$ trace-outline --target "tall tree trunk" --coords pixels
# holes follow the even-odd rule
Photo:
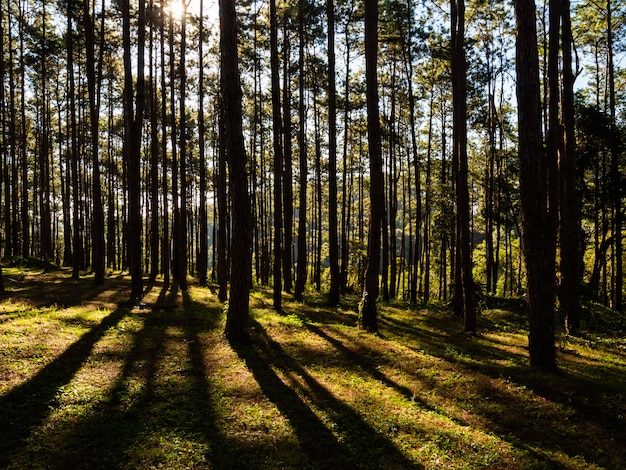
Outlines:
[[[28,173],[29,169],[28,162],[27,140],[26,89],[26,66],[20,67],[20,91],[21,99],[20,103],[21,117],[20,147],[21,157],[21,183],[22,181],[21,208],[20,217],[22,226],[21,230],[22,236],[22,257],[27,258],[31,253],[31,243],[29,206],[29,189],[31,186]],[[19,21],[19,64],[25,64],[25,35],[24,31],[25,25],[25,21]],[[18,2],[19,16],[23,18],[23,7],[21,2]]]
[[[92,236],[93,242],[92,265],[95,275],[94,281],[98,286],[104,283],[105,260],[104,215],[100,174],[99,147],[99,100],[96,94],[99,89],[96,73],[95,54],[95,41],[94,26],[90,9],[90,4],[88,0],[83,1],[83,14],[85,33],[86,61],[86,69],[89,103],[92,162],[92,220]],[[101,15],[106,14],[103,9]]]
[[[204,101],[204,59],[203,55],[204,35],[204,22],[203,9],[204,1],[200,0],[200,14],[198,30],[199,44],[199,51],[198,49],[199,60],[198,97],[199,101],[198,118],[200,174],[199,177],[199,238],[198,261],[197,260],[199,282],[201,286],[205,286],[208,280],[207,276],[208,266],[208,230],[206,190],[205,132]]]
[[[351,44],[349,35],[350,25],[354,11],[354,3],[351,2],[345,27],[344,41],[346,52],[345,58],[346,68],[345,75],[344,108],[343,112],[344,116],[343,143],[342,170],[342,207],[341,230],[341,260],[340,271],[341,292],[347,293],[348,266],[350,250],[348,240],[348,234],[350,222],[350,198],[347,183],[349,170],[352,178],[353,171],[352,164],[348,169],[348,152],[349,130],[351,126],[350,99],[349,100],[350,88],[350,74]]]
[[[282,191],[281,186],[282,182],[283,168],[282,124],[280,102],[279,69],[277,21],[276,6],[275,0],[270,0],[270,44],[271,82],[273,129],[273,140],[274,212],[274,256],[273,279],[273,308],[279,311],[282,307],[282,276],[281,272],[282,256],[282,230],[283,226],[282,213]]]
[[[573,41],[570,16],[570,0],[561,0],[563,67],[562,102],[562,116],[565,142],[560,157],[559,167],[560,181],[559,193],[560,201],[560,269],[561,279],[559,300],[561,307],[565,313],[567,331],[572,334],[576,334],[580,326],[580,277],[579,273],[580,259],[580,245],[579,200],[577,182],[574,97],[574,84],[575,78],[572,68],[572,53]]]
[[[620,149],[616,138],[614,136],[611,145],[611,167],[610,172],[613,185],[612,193],[613,197],[613,209],[614,257],[615,261],[614,272],[615,285],[613,295],[613,308],[617,311],[623,313],[623,252],[622,229],[623,223],[622,206],[621,202],[623,189],[619,161]],[[606,0],[607,34],[607,46],[609,93],[609,105],[612,135],[617,136],[616,107],[615,78],[613,44],[612,4],[611,0]]]
[[[554,244],[554,236],[548,222],[548,171],[542,138],[540,90],[536,24],[534,0],[516,0],[514,4],[515,8],[517,33],[516,48],[516,65],[518,112],[522,238],[527,277],[527,299],[529,315],[529,350],[531,366],[546,370],[556,369],[554,334],[554,257],[550,247]]]
[[[186,107],[186,25],[186,1],[182,1],[183,9],[181,21],[181,34],[180,55],[179,74],[180,80],[179,89],[180,111],[180,132],[179,136],[180,156],[180,198],[179,219],[178,263],[179,285],[182,290],[187,290],[187,249],[188,245],[187,234],[187,217],[188,213],[187,202],[187,192],[188,188],[187,179],[187,142]]]
[[[458,244],[458,256],[457,260],[461,284],[455,286],[455,296],[462,296],[462,310],[465,331],[476,332],[476,312],[472,271],[471,248],[471,236],[469,220],[470,208],[468,181],[467,138],[467,109],[466,98],[467,94],[465,44],[465,0],[452,0],[451,5],[452,33],[452,77],[453,99],[453,140],[455,163],[455,178]]]
[[[218,283],[219,287],[218,292],[218,298],[221,302],[225,302],[228,297],[228,281],[229,271],[227,261],[228,230],[227,225],[227,214],[228,210],[227,203],[227,151],[226,147],[227,143],[226,114],[225,102],[221,98],[219,107],[220,111],[219,121],[220,141],[218,160],[217,178],[217,192],[218,224],[217,239],[216,241],[218,250],[217,269]]]
[[[73,2],[69,1],[67,5],[67,66],[69,81],[69,121],[71,172],[72,200],[72,213],[73,233],[72,244],[73,248],[72,267],[72,278],[78,279],[80,270],[83,266],[83,257],[80,224],[80,202],[81,196],[79,191],[78,158],[79,160],[76,109],[76,92],[74,70],[73,47],[73,38],[74,34],[72,25],[73,19],[72,14],[74,7]],[[48,164],[42,162],[42,174],[46,175],[46,180],[48,180],[47,173]]]
[[[161,140],[162,168],[162,175],[161,179],[162,187],[162,209],[163,213],[162,234],[161,257],[161,270],[163,274],[163,283],[165,288],[169,287],[170,283],[171,257],[170,220],[168,198],[168,170],[167,125],[168,118],[167,101],[166,71],[165,62],[165,20],[160,22],[159,30],[160,36],[159,46],[160,52],[160,64],[161,72],[160,76],[161,106],[160,112],[161,118]],[[161,2],[160,11],[161,18],[165,19],[165,6]]]
[[[380,264],[380,240],[384,211],[384,187],[378,100],[377,56],[378,52],[378,0],[365,0],[364,6],[365,16],[365,45],[367,121],[369,148],[370,188],[370,216],[367,253],[368,258],[363,292],[361,302],[359,323],[364,330],[374,332],[378,331],[377,316],[377,305]]]
[[[284,249],[282,254],[283,264],[284,290],[290,293],[293,287],[292,272],[292,253],[291,249],[293,241],[293,189],[292,182],[293,178],[292,159],[292,143],[291,139],[292,129],[291,115],[290,64],[290,46],[289,30],[288,25],[289,12],[286,8],[284,18],[284,37],[283,42],[284,46],[283,85],[284,155],[283,194],[284,226]]]
[[[154,38],[155,34],[154,27],[154,22],[150,22],[149,33],[149,74],[150,132],[150,227],[149,231],[150,255],[150,269],[149,282],[154,284],[160,268],[159,263],[159,189],[159,150],[160,146],[159,139],[158,111],[157,87],[155,74],[156,60],[154,57]],[[153,0],[150,0],[150,10],[153,11],[154,7]]]
[[[136,74],[137,72],[136,97],[133,97],[133,81],[131,60],[134,54],[131,48],[130,6],[128,0],[122,0],[124,64],[124,87],[123,92],[124,114],[124,157],[128,178],[128,230],[127,237],[129,261],[129,269],[131,276],[131,301],[136,302],[143,296],[141,224],[140,161],[141,139],[144,108],[144,96],[145,92],[144,79],[145,12],[145,0],[139,0],[138,20],[137,55]]]
[[[307,253],[306,228],[307,218],[306,214],[307,210],[307,185],[308,159],[306,141],[306,112],[304,92],[305,88],[304,59],[304,47],[305,43],[304,30],[304,0],[298,0],[298,34],[299,38],[298,65],[299,80],[298,115],[299,124],[298,137],[299,164],[299,200],[298,223],[297,250],[297,265],[296,282],[294,294],[297,300],[302,300],[306,282],[307,270]]]
[[[251,280],[251,228],[250,205],[246,169],[246,155],[243,136],[241,103],[242,97],[238,66],[236,10],[234,0],[219,0],[220,26],[221,72],[220,82],[224,107],[224,116],[226,135],[226,150],[228,157],[230,180],[230,194],[232,202],[232,215],[233,227],[232,240],[230,301],[228,307],[225,333],[228,339],[232,341],[247,339],[247,327],[249,320],[249,292]]]
[[[336,98],[335,34],[335,9],[333,0],[326,0],[326,10],[328,34],[328,127],[329,144],[328,155],[328,179],[329,183],[328,190],[328,232],[330,275],[330,287],[328,297],[329,305],[335,305],[339,304],[340,290],[339,254],[338,243],[337,184],[337,132],[336,113],[337,109]]]

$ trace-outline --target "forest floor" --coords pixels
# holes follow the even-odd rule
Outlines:
[[[380,306],[380,336],[357,329],[357,297],[347,298],[339,308],[327,308],[322,297],[312,292],[303,304],[286,295],[282,312],[272,310],[272,291],[256,290],[251,297],[251,343],[231,346],[223,337],[224,309],[213,289],[194,286],[184,293],[155,284],[148,289],[143,310],[126,307],[129,279],[121,275],[108,277],[104,288],[94,288],[92,277],[70,280],[67,270],[50,273],[4,268],[7,293],[0,300],[0,468],[23,469],[358,469],[462,468],[527,469],[626,468],[626,323],[596,306],[585,306],[586,326],[580,338],[558,337],[559,374],[547,374],[528,369],[525,314],[521,301],[490,299],[483,305],[476,337],[461,333],[461,322],[440,305],[412,306],[399,302]]]

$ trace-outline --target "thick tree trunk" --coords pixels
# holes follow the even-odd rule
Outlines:
[[[471,247],[471,236],[469,218],[470,212],[468,180],[467,141],[467,109],[466,98],[467,94],[465,48],[464,42],[465,30],[465,0],[453,0],[451,13],[452,23],[452,78],[453,100],[453,141],[455,160],[455,179],[457,219],[458,247],[457,267],[459,274],[460,285],[455,284],[455,298],[461,297],[465,331],[476,332],[476,313],[474,289],[472,274]]]
[[[360,327],[367,331],[378,332],[377,313],[377,301],[379,289],[380,257],[380,241],[384,210],[384,187],[378,100],[377,56],[378,50],[378,4],[377,0],[365,0],[364,8],[365,12],[365,44],[366,78],[367,120],[369,147],[370,188],[370,216],[367,253],[368,258],[364,285],[359,314]]]
[[[242,97],[238,64],[236,11],[234,0],[219,0],[220,26],[221,72],[220,78],[222,97],[224,105],[224,120],[226,151],[228,157],[230,181],[229,187],[232,204],[232,216],[233,228],[232,239],[230,300],[228,307],[225,334],[230,341],[239,341],[247,339],[247,328],[249,321],[249,292],[251,281],[251,256],[250,249],[252,245],[251,229],[252,225],[246,168],[246,154],[243,135],[241,103]]]
[[[145,22],[145,0],[139,0],[137,51],[137,73],[136,96],[133,101],[132,56],[130,33],[130,6],[128,0],[122,0],[123,30],[124,60],[124,127],[125,131],[124,144],[124,156],[128,178],[128,232],[127,236],[129,259],[129,268],[131,276],[131,301],[136,302],[143,296],[141,224],[140,161],[141,140],[145,90],[143,74],[144,66]]]
[[[522,239],[527,277],[527,299],[529,314],[529,350],[531,366],[551,371],[556,368],[554,336],[554,289],[555,279],[553,254],[550,247],[554,244],[554,235],[551,231],[548,221],[548,172],[542,138],[539,70],[534,0],[515,0],[515,7],[517,32],[516,51],[516,66],[518,109],[520,176],[522,228]]]

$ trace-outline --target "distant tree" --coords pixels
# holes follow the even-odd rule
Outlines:
[[[247,328],[249,320],[249,292],[251,281],[251,258],[250,249],[252,245],[250,204],[246,168],[246,154],[243,137],[241,104],[242,96],[238,64],[237,35],[237,20],[234,0],[219,0],[220,29],[221,71],[220,83],[223,102],[226,152],[228,158],[230,179],[229,184],[232,207],[231,279],[230,294],[225,332],[228,339],[232,341],[238,341],[247,339]]]

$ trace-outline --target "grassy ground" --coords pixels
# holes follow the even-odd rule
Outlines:
[[[192,287],[185,294],[153,285],[146,297],[146,310],[124,307],[129,281],[120,276],[107,279],[106,289],[95,289],[88,278],[69,280],[67,271],[47,274],[11,269],[4,271],[9,293],[0,300],[0,468],[100,469],[127,468],[261,469],[558,468],[626,468],[626,342],[624,328],[608,313],[594,307],[589,312],[584,338],[559,338],[559,374],[550,375],[528,370],[524,313],[518,302],[489,301],[479,320],[480,333],[476,338],[459,333],[461,326],[446,309],[410,307],[399,303],[380,307],[381,336],[372,336],[356,328],[356,297],[337,308],[330,309],[312,293],[305,304],[287,298],[280,314],[271,308],[271,291],[252,294],[252,343],[231,347],[223,337],[224,311],[211,288]]]

